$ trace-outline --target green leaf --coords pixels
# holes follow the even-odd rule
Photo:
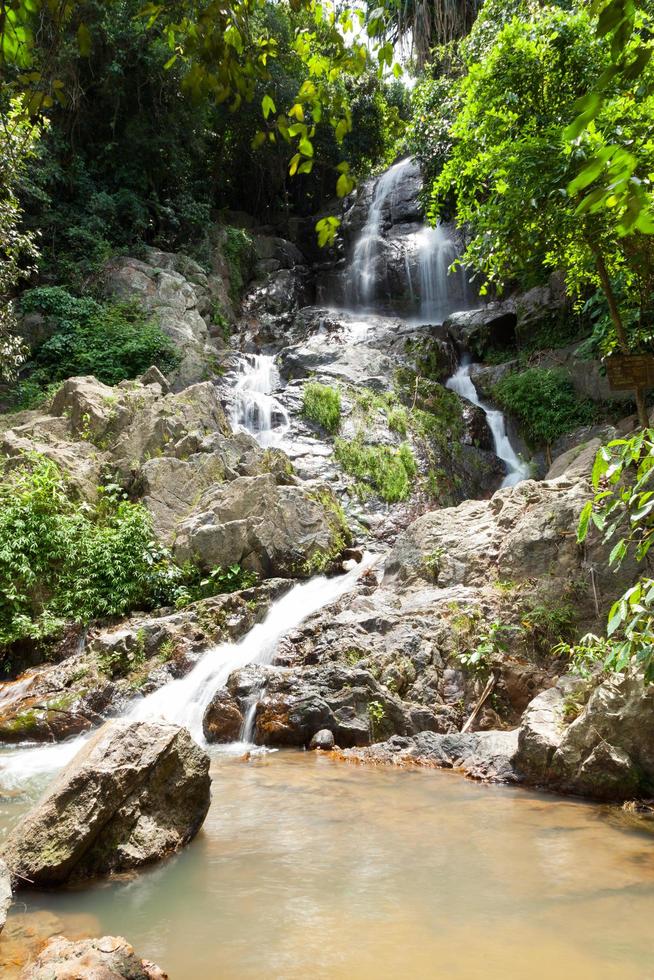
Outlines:
[[[91,54],[92,42],[90,33],[85,23],[81,22],[78,27],[77,34],[77,40],[79,52],[82,57],[87,57]]]
[[[593,511],[593,503],[589,500],[585,505],[581,512],[577,532],[577,542],[581,543],[585,541],[587,536]]]
[[[276,107],[274,102],[270,95],[266,94],[262,100],[262,110],[264,118],[268,119],[269,115],[276,112]]]

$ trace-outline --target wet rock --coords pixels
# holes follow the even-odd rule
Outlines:
[[[71,941],[61,936],[55,936],[49,940],[33,962],[22,971],[19,980],[106,980],[166,980],[167,976],[160,968],[147,960],[140,959],[130,944],[121,937],[107,936],[95,939]]]
[[[313,671],[279,667],[248,667],[233,673],[228,680],[228,688],[244,713],[253,702],[257,703],[254,726],[256,744],[280,747],[309,745],[314,734],[329,728],[339,746],[365,745],[394,731],[404,733],[410,725],[405,710],[400,700],[377,682],[369,671],[354,666],[324,665]]]
[[[344,759],[375,764],[406,766],[414,765],[437,768],[453,768],[474,779],[489,782],[520,782],[520,777],[512,764],[517,745],[517,732],[494,732],[442,734],[423,732],[409,738],[394,736],[386,742],[362,749],[354,749],[343,753]]]
[[[160,859],[184,846],[196,835],[206,816],[210,801],[209,758],[182,728],[161,722],[146,723],[108,722],[88,741],[39,802],[6,839],[2,851],[15,887],[49,887],[90,877],[128,870]]]
[[[203,732],[206,739],[209,743],[229,743],[239,740],[244,722],[244,717],[237,702],[226,689],[220,689],[214,695],[206,709],[203,719]]]
[[[117,626],[92,630],[85,642],[59,660],[24,672],[14,681],[0,684],[0,742],[59,741],[98,726],[109,715],[119,713],[138,694],[148,694],[172,680],[188,673],[209,645],[237,640],[265,617],[271,602],[290,587],[290,581],[273,579],[251,589],[201,600],[179,611],[147,616],[134,616]]]
[[[0,859],[0,933],[1,933],[6,921],[9,909],[12,899],[11,879],[9,871],[5,862]]]
[[[310,742],[309,747],[312,750],[320,750],[329,751],[334,748],[335,742],[333,733],[328,729],[322,729],[313,735]]]

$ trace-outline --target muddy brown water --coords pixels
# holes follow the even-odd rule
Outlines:
[[[307,753],[274,752],[245,761],[219,755],[213,756],[213,803],[202,833],[184,852],[139,874],[74,890],[19,895],[0,943],[0,976],[11,978],[45,936],[62,931],[69,936],[123,934],[141,954],[168,970],[171,980],[259,980],[265,978],[363,980],[386,978],[440,978],[444,980],[573,978],[577,980],[643,980],[654,977],[654,953],[650,927],[654,916],[654,837],[644,823],[624,819],[619,811],[511,788],[480,786],[449,772],[366,768]],[[0,799],[0,822],[7,829],[29,804],[22,796]]]

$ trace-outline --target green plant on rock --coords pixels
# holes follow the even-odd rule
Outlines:
[[[479,674],[487,674],[495,660],[508,651],[508,642],[511,636],[520,632],[520,627],[502,623],[501,621],[495,621],[478,635],[475,646],[458,655],[458,659],[461,665]]]
[[[369,701],[368,708],[368,713],[371,737],[373,741],[381,734],[380,729],[385,717],[385,710],[383,704],[377,700]]]
[[[173,589],[171,597],[175,608],[182,609],[194,602],[220,594],[228,594],[253,587],[258,580],[258,576],[255,572],[242,568],[237,562],[226,568],[219,566],[214,568],[207,574],[203,574],[197,566],[187,562],[181,568],[180,580]]]
[[[549,446],[564,434],[581,426],[593,424],[598,418],[597,407],[590,399],[578,397],[565,370],[530,368],[524,371],[509,375],[494,386],[493,397],[500,406],[519,421],[527,441],[533,446]]]
[[[224,228],[223,251],[229,270],[229,291],[232,302],[236,304],[241,300],[244,291],[253,274],[256,257],[254,241],[250,235],[244,229],[228,226]]]
[[[303,394],[302,414],[311,421],[319,425],[331,434],[335,433],[340,429],[341,413],[341,396],[339,391],[332,387],[312,381],[305,384]]]
[[[409,497],[417,474],[417,465],[412,451],[409,445],[405,443],[397,449],[380,445],[366,445],[360,437],[352,440],[337,439],[335,443],[335,457],[345,472],[368,485],[385,501],[389,503],[402,501]]]

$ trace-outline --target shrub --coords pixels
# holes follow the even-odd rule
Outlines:
[[[520,421],[526,440],[533,446],[550,445],[562,435],[580,426],[592,424],[597,419],[597,408],[591,400],[579,397],[565,372],[557,369],[532,368],[510,375],[493,387],[493,396],[500,406]]]
[[[366,445],[359,438],[349,441],[337,438],[335,445],[335,456],[345,472],[369,484],[380,497],[387,502],[397,502],[408,498],[417,472],[417,466],[411,448],[405,443],[396,450],[388,446],[376,445]]]
[[[105,384],[114,385],[125,379],[136,377],[153,364],[165,372],[175,367],[180,358],[170,340],[152,319],[148,319],[142,309],[136,303],[101,303],[89,297],[75,297],[61,286],[36,288],[25,293],[21,299],[22,313],[39,312],[56,323],[54,333],[33,352],[28,381],[41,388],[75,375],[92,374]]]
[[[230,592],[253,583],[255,577],[235,566],[225,571],[215,570],[204,578],[192,563],[180,568],[155,540],[150,515],[142,505],[129,502],[118,486],[101,487],[97,505],[75,502],[57,465],[37,454],[31,454],[12,470],[6,461],[0,478],[0,649],[20,640],[54,638],[68,621],[84,624],[93,620],[124,615],[133,610],[190,601],[221,592]]]
[[[331,433],[337,432],[340,426],[341,412],[341,395],[337,389],[315,382],[309,382],[304,386],[302,411],[304,416],[322,427]]]

